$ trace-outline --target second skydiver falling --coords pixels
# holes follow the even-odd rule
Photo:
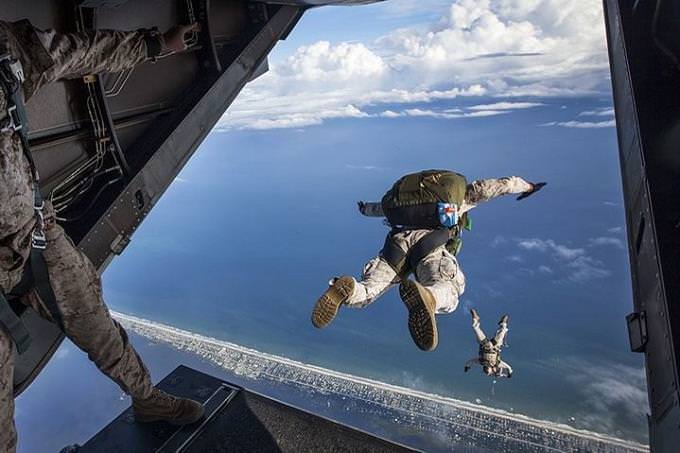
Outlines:
[[[512,367],[501,359],[501,353],[508,331],[508,315],[503,315],[498,323],[499,327],[494,337],[492,339],[487,338],[480,325],[480,318],[476,310],[472,309],[470,311],[472,318],[472,327],[477,341],[479,345],[479,350],[478,357],[471,359],[465,364],[464,371],[467,372],[475,365],[480,365],[484,373],[489,376],[511,378],[513,371]]]
[[[379,203],[359,202],[359,210],[364,216],[385,217],[391,228],[380,254],[366,263],[360,282],[350,276],[343,276],[332,279],[327,290],[317,301],[312,313],[312,324],[318,328],[325,327],[334,319],[342,305],[363,308],[376,300],[392,286],[400,283],[399,294],[408,311],[408,327],[413,340],[420,349],[427,351],[434,350],[439,342],[435,315],[453,312],[457,308],[460,295],[465,291],[465,278],[456,257],[461,244],[462,229],[469,228],[468,212],[479,204],[499,196],[509,194],[521,194],[516,200],[523,199],[541,189],[546,183],[531,183],[517,176],[472,181],[469,185],[463,175],[445,170],[430,170],[404,176],[396,182]],[[410,273],[414,273],[415,281],[408,278]]]

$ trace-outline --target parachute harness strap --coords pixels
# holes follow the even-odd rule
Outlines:
[[[21,62],[8,54],[2,54],[0,58],[0,85],[5,96],[7,106],[6,116],[0,123],[0,133],[17,133],[20,138],[25,157],[29,164],[32,174],[33,206],[35,218],[35,225],[31,234],[31,247],[30,258],[26,265],[21,283],[9,292],[15,297],[21,297],[34,286],[38,295],[57,324],[64,330],[62,317],[50,282],[47,264],[43,255],[47,242],[45,231],[44,209],[45,205],[39,186],[39,174],[31,153],[28,137],[28,123],[22,89],[22,84],[25,79]],[[0,293],[0,311],[3,317],[0,321],[8,329],[20,353],[26,350],[30,341],[27,330],[10,306],[5,296]],[[22,291],[16,291],[20,286]]]
[[[381,249],[380,255],[395,271],[401,279],[407,278],[408,274],[415,271],[419,262],[438,247],[446,245],[452,237],[456,237],[455,229],[437,229],[433,230],[421,238],[412,246],[408,252],[404,251],[395,241],[393,237],[394,235],[406,230],[408,228],[393,228],[387,236],[382,251]]]
[[[7,107],[6,116],[0,128],[0,133],[14,132],[18,133],[20,137],[25,156],[29,163],[33,179],[34,207],[36,222],[32,235],[32,248],[44,250],[46,246],[46,239],[44,231],[45,225],[43,212],[44,202],[39,186],[39,175],[29,147],[28,134],[28,125],[21,87],[25,79],[21,62],[4,53],[0,58],[0,83],[5,94]]]

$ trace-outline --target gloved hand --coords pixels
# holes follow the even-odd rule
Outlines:
[[[362,201],[358,201],[357,204],[358,208],[360,212],[360,213],[365,215],[366,203]]]
[[[526,198],[543,188],[547,183],[545,182],[541,182],[537,183],[532,183],[532,189],[519,195],[517,198],[518,201]]]
[[[469,366],[465,366],[464,368],[464,372],[468,372],[470,369],[470,367]]]
[[[171,28],[162,35],[165,49],[171,52],[178,52],[186,50],[187,48],[185,37],[187,33],[199,31],[200,27],[198,23],[186,25],[178,25]]]

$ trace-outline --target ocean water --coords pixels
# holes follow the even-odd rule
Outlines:
[[[213,132],[142,225],[121,257],[116,258],[103,276],[106,300],[113,309],[319,366],[588,429],[638,441],[646,441],[646,393],[641,359],[628,351],[624,317],[632,307],[615,128],[579,129],[542,126],[546,122],[572,119],[579,111],[610,105],[610,100],[548,100],[544,106],[493,117],[450,120],[419,118],[335,120],[318,127],[261,131]],[[549,183],[543,191],[520,203],[510,196],[484,204],[472,212],[473,230],[466,234],[459,259],[468,283],[457,312],[439,317],[440,346],[433,353],[420,352],[411,341],[406,325],[406,313],[395,288],[365,310],[343,309],[331,327],[316,331],[309,321],[311,308],[331,277],[343,274],[359,275],[365,262],[378,253],[388,229],[378,219],[364,218],[355,210],[357,200],[377,201],[399,175],[427,168],[448,168],[464,172],[470,179],[514,175]],[[491,335],[501,314],[510,314],[509,346],[502,356],[516,369],[512,379],[495,382],[476,369],[464,374],[463,363],[477,353],[468,311],[473,306],[481,313],[483,328]]]

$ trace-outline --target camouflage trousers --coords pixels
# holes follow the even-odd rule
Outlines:
[[[441,246],[435,249],[427,255],[417,264],[414,274],[417,281],[428,289],[433,295],[436,301],[436,312],[440,314],[453,312],[457,308],[459,301],[459,297],[465,291],[465,277],[456,259],[445,247]],[[379,256],[372,259],[365,265],[361,280],[355,282],[355,290],[346,305],[360,308],[372,303],[393,286],[399,283],[399,278],[393,268],[382,258]],[[394,241],[406,252],[431,230],[409,230],[393,235]]]
[[[125,331],[111,316],[102,298],[101,281],[94,267],[87,257],[76,248],[60,226],[53,224],[46,232],[48,243],[44,254],[53,288],[63,320],[66,336],[88,356],[102,372],[118,384],[123,391],[135,398],[144,398],[150,395],[152,388],[149,372],[129,342]],[[13,418],[14,407],[13,390],[13,371],[15,350],[8,334],[0,327],[0,453],[13,453],[16,448],[16,433]],[[21,300],[35,310],[43,317],[52,320],[36,293],[32,291]]]
[[[498,345],[502,345],[504,342],[509,329],[507,323],[500,323],[495,335],[493,339],[494,344]],[[476,337],[478,343],[482,344],[487,338],[485,334],[481,328],[479,320],[473,320],[472,327]]]

